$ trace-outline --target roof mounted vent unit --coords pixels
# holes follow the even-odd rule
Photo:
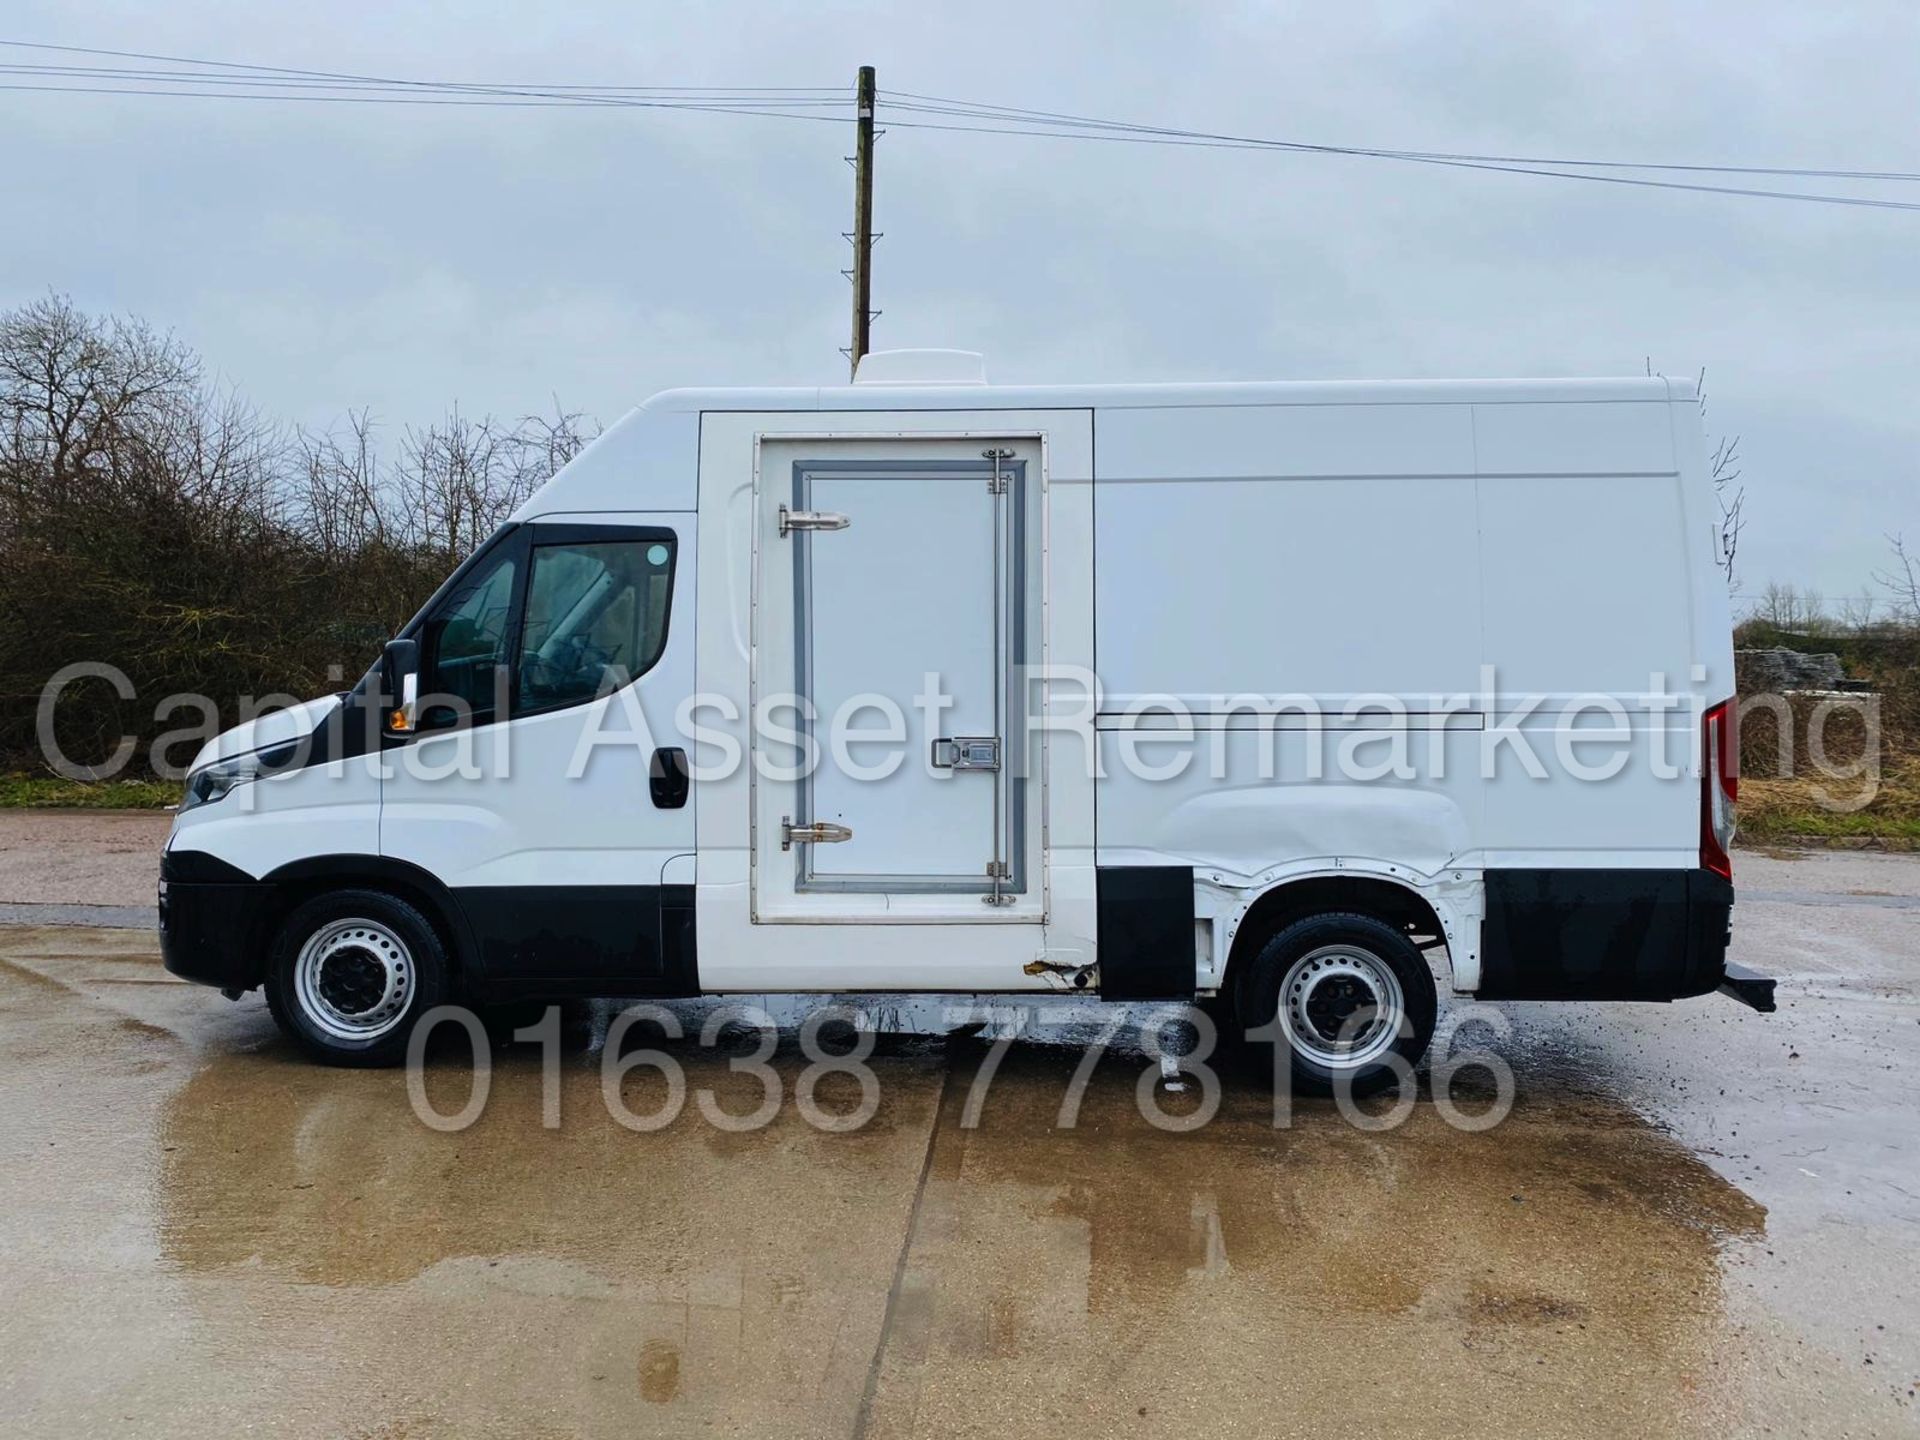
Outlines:
[[[859,360],[853,383],[860,385],[914,386],[986,385],[984,357],[976,352],[946,349],[903,349],[868,353]]]

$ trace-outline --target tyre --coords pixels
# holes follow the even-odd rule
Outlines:
[[[278,931],[269,956],[266,990],[270,1010],[281,1029],[311,1057],[336,1066],[379,1066],[403,1061],[414,1020],[446,997],[449,966],[445,949],[434,927],[417,908],[393,896],[375,890],[349,889],[320,895],[297,906]]]
[[[1395,1082],[1399,1068],[1392,1057],[1400,1056],[1410,1068],[1425,1053],[1434,1032],[1438,995],[1430,968],[1420,950],[1398,928],[1366,914],[1329,912],[1293,920],[1264,943],[1241,978],[1238,1012],[1249,1038],[1287,1046],[1295,1092],[1332,1094],[1336,1084],[1356,1095],[1371,1094]]]

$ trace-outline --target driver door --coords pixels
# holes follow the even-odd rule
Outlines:
[[[418,733],[389,754],[380,817],[382,855],[424,868],[451,890],[471,928],[485,982],[514,987],[672,993],[691,984],[691,957],[677,941],[692,904],[690,863],[683,884],[667,885],[669,862],[694,850],[694,806],[676,716],[693,689],[695,516],[676,514],[569,517],[565,523],[534,522],[501,533],[422,623]]]

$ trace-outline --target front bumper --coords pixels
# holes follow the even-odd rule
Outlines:
[[[227,990],[247,990],[264,980],[266,931],[276,888],[209,856],[195,852],[168,851],[163,858],[158,905],[160,946],[165,969],[185,979]]]

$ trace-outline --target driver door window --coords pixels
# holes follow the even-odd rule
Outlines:
[[[443,728],[469,717],[474,724],[494,720],[500,697],[499,671],[509,663],[512,649],[512,616],[518,565],[514,548],[506,546],[492,563],[485,565],[447,601],[430,625],[430,662],[422,684],[423,728]]]
[[[577,704],[622,687],[650,669],[659,658],[666,639],[675,545],[669,533],[653,537],[602,542],[534,544],[518,666],[516,713],[525,714]]]

